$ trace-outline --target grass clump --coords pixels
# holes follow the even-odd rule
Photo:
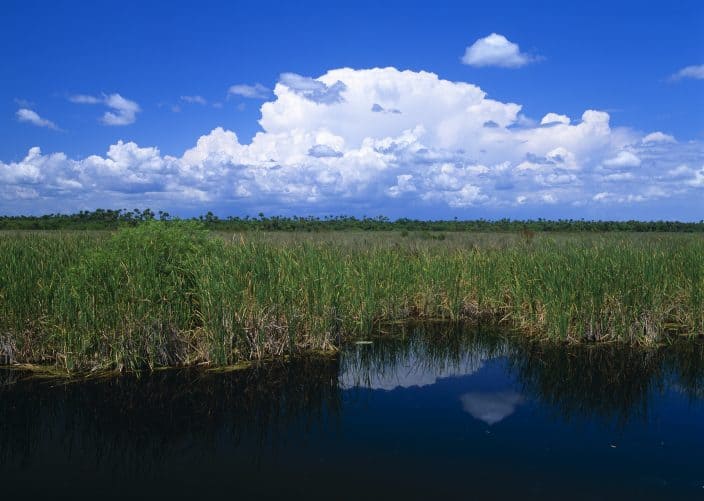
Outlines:
[[[342,238],[252,234],[218,238],[198,223],[152,221],[111,234],[61,233],[48,235],[31,233],[3,234],[0,245],[0,363],[48,364],[70,373],[93,370],[127,370],[200,364],[219,366],[313,350],[334,351],[346,337],[368,334],[393,321],[440,319],[453,322],[487,322],[503,324],[535,338],[572,341],[618,341],[651,345],[678,335],[696,336],[704,333],[704,249],[700,235],[573,235],[569,236],[456,234],[444,240],[349,233]]]
[[[86,356],[92,355],[97,365],[105,364],[118,368],[135,368],[188,364],[192,355],[188,345],[191,333],[200,326],[200,294],[198,289],[199,271],[197,264],[205,255],[217,254],[224,242],[210,238],[207,232],[196,223],[167,224],[154,221],[132,228],[121,230],[102,244],[91,249],[61,277],[61,286],[56,289],[52,304],[57,333],[63,342],[65,352],[79,356],[67,356],[65,362],[70,371],[75,364],[84,365]]]

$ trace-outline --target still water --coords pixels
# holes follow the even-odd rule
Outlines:
[[[66,384],[54,381],[25,380],[21,372],[0,372],[0,489],[3,499],[52,498],[95,499],[125,498],[183,498],[428,499],[545,498],[564,499],[704,499],[704,344],[684,342],[665,349],[641,351],[610,346],[586,347],[543,346],[509,341],[487,333],[419,332],[347,347],[337,358],[304,360],[244,372],[220,374],[186,371],[162,372],[140,378],[127,377]]]

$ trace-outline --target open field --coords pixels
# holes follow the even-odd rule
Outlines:
[[[389,323],[412,319],[496,323],[525,336],[574,342],[613,341],[642,344],[666,342],[674,336],[704,335],[704,236],[700,234],[633,233],[585,234],[431,232],[211,233],[194,222],[150,222],[112,232],[4,232],[0,234],[0,363],[36,364],[61,372],[112,371],[201,364],[218,366],[309,351],[334,351],[347,338],[379,332]]]

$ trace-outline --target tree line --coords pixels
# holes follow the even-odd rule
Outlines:
[[[254,217],[246,216],[242,217],[232,216],[221,218],[209,211],[205,215],[186,219],[198,221],[210,229],[224,231],[344,231],[349,230],[372,231],[445,231],[508,232],[521,231],[552,232],[704,232],[704,219],[697,222],[663,221],[612,221],[563,219],[553,220],[546,219],[520,220],[506,218],[494,220],[483,219],[461,220],[456,218],[451,220],[423,220],[404,218],[392,220],[385,216],[369,217],[360,217],[340,215],[319,217],[277,216],[268,217],[261,213]],[[172,216],[166,211],[155,212],[148,208],[143,210],[137,209],[99,209],[68,214],[50,214],[39,216],[0,216],[0,230],[111,230],[126,226],[135,226],[143,222],[155,220],[169,221],[184,220]]]

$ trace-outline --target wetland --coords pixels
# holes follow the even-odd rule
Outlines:
[[[704,344],[681,341],[666,347],[629,348],[615,343],[590,346],[528,342],[495,333],[444,326],[417,326],[360,344],[346,344],[336,357],[307,357],[258,365],[247,370],[215,373],[194,369],[160,371],[138,377],[132,375],[71,381],[41,378],[18,370],[3,371],[0,392],[0,476],[5,496],[94,498],[145,497],[182,498],[224,496],[259,499],[293,497],[310,499],[515,497],[549,499],[685,498],[701,495],[704,484]]]

